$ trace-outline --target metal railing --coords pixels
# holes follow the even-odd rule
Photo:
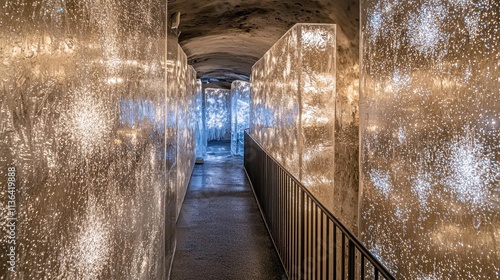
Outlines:
[[[245,131],[245,144],[244,166],[273,242],[289,279],[395,279],[387,270],[316,198],[295,178],[281,165],[264,151],[262,147]]]

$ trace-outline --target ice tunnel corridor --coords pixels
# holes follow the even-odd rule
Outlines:
[[[204,164],[196,165],[187,192],[177,224],[177,245],[171,272],[171,279],[176,280],[219,279],[287,279],[261,216],[243,167],[243,157],[231,155],[230,143],[226,141],[211,141],[208,146],[208,154],[205,159]]]
[[[500,279],[500,0],[144,0],[0,0],[0,280],[179,280],[288,279],[293,280]]]

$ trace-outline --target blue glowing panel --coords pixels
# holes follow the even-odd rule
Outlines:
[[[250,82],[241,81],[237,80],[232,82],[231,89],[231,151],[233,155],[239,155],[243,156],[244,150],[244,130],[249,127],[249,118],[250,86]]]
[[[203,120],[203,101],[202,82],[198,79],[196,82],[196,98],[195,102],[196,114],[196,157],[204,157],[206,154],[206,148],[207,146],[205,132],[205,128]]]
[[[181,82],[177,85],[178,93],[176,98],[177,110],[177,196],[177,220],[180,213],[189,182],[195,162],[196,142],[196,125],[195,121],[196,113],[195,101],[196,97],[196,73],[192,66],[187,64],[187,57],[179,45],[178,55],[179,69],[177,78]]]
[[[205,91],[205,96],[206,132],[207,141],[229,139],[231,131],[231,121],[230,90],[223,89],[207,88]]]

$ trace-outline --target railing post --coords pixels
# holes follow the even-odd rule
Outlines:
[[[348,246],[349,246],[348,251],[348,279],[350,280],[354,280],[355,278],[355,250],[354,243],[350,240],[349,239]]]
[[[306,270],[305,269],[305,252],[307,249],[305,243],[305,195],[303,190],[300,190],[300,194],[301,208],[299,208],[300,218],[300,228],[301,232],[300,239],[300,245],[301,255],[299,261],[299,270],[300,274],[299,275],[300,279],[307,279],[307,275],[305,275]]]

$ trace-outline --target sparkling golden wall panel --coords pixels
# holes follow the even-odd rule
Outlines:
[[[137,1],[2,1],[0,8],[0,279],[164,279],[173,251],[177,192],[168,182],[177,180],[172,174],[177,158],[177,142],[176,97],[165,91],[165,69],[169,70],[168,77],[172,79],[170,61],[166,59],[166,2],[153,0]],[[173,47],[177,48],[177,41],[167,46],[169,57]],[[15,180],[9,195],[7,182]],[[14,253],[14,263],[8,262]]]
[[[399,279],[499,279],[500,267],[500,145],[500,5],[498,1],[448,1],[436,0],[415,2],[370,0],[362,1],[361,12],[362,57],[360,115],[361,154],[360,179],[362,192],[360,210],[360,229],[362,238],[369,249],[378,256]]]
[[[165,255],[172,253],[164,251],[164,233],[165,181],[164,117],[165,113],[165,3],[161,1],[82,1],[67,3],[63,1],[3,1],[0,13],[0,58],[0,126],[1,248],[0,274],[5,279],[141,279],[162,278],[165,274]],[[11,249],[7,242],[6,219],[11,214],[5,210],[9,199],[5,194],[8,168],[15,168],[16,188],[15,236],[16,274],[8,272],[7,252]]]
[[[250,125],[250,133],[267,151],[317,196],[320,201],[333,211],[332,205],[334,190],[334,151],[336,64],[336,26],[331,24],[297,24],[290,30],[253,66],[251,80]]]
[[[328,201],[325,204],[342,222],[351,232],[357,236],[359,189],[359,111],[358,107],[359,101],[359,50],[356,45],[352,45],[348,48],[338,47],[336,70],[335,126],[334,141],[335,154],[334,161],[334,188],[333,197]]]
[[[231,91],[226,89],[214,88],[205,88],[205,104],[206,126],[205,126],[207,141],[216,140],[224,140],[231,132],[231,105],[230,101],[231,95]]]
[[[249,127],[249,113],[250,83],[243,81],[237,80],[232,82],[231,87],[231,153],[234,155],[239,155],[243,156],[244,152],[244,130]]]

